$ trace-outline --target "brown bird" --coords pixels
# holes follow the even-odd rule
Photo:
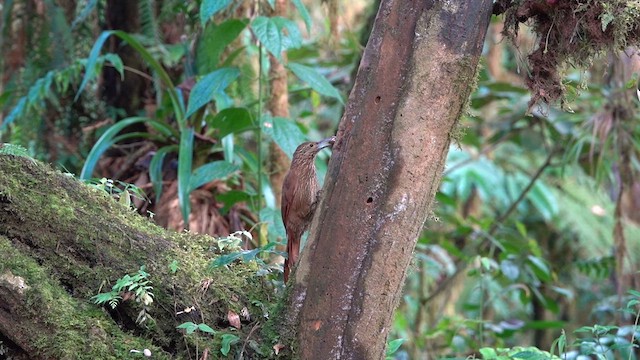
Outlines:
[[[294,153],[289,171],[285,177],[282,190],[281,207],[282,216],[287,236],[287,250],[288,256],[284,264],[284,282],[286,283],[293,267],[296,263],[299,255],[301,237],[310,225],[317,203],[319,192],[315,164],[315,157],[319,151],[334,144],[335,136],[316,142],[305,142],[298,146]]]

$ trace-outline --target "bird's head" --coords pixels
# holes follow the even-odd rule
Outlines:
[[[313,160],[317,153],[321,150],[325,148],[330,147],[334,144],[336,139],[335,136],[333,136],[317,142],[306,142],[299,145],[295,151],[293,155],[293,161],[300,160],[298,161],[309,160]]]

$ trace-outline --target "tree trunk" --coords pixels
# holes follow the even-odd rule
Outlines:
[[[209,349],[210,356],[218,352],[220,337],[230,326],[229,314],[240,314],[246,307],[250,320],[244,317],[241,329],[232,332],[241,338],[250,333],[255,322],[263,319],[264,307],[273,291],[265,286],[264,277],[257,276],[255,263],[231,263],[228,267],[208,268],[211,261],[220,253],[217,240],[207,236],[165,231],[109,197],[104,191],[93,189],[64,174],[52,170],[28,158],[0,154],[0,345],[12,348],[8,356],[19,355],[37,359],[122,359],[131,357],[130,350],[150,349],[155,358],[198,358],[197,350]],[[90,298],[100,292],[108,292],[117,279],[137,271],[143,264],[150,276],[154,301],[149,307],[149,315],[153,318],[141,324],[135,322],[141,306],[132,300],[122,300],[114,310],[93,304]],[[175,328],[185,322],[204,323],[221,332],[214,336],[198,332],[187,336]],[[126,298],[132,294],[124,291],[120,295]]]
[[[338,132],[338,137],[329,166],[324,193],[311,226],[309,238],[289,294],[287,324],[295,324],[297,332],[297,351],[302,359],[382,359],[394,309],[398,301],[417,238],[430,212],[457,120],[462,114],[475,80],[477,66],[491,14],[492,1],[433,1],[383,0]]]

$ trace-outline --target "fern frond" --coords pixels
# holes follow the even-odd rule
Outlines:
[[[31,158],[31,156],[26,148],[23,147],[19,145],[7,143],[0,143],[0,155],[11,155],[23,157]]]
[[[151,39],[156,43],[160,42],[159,32],[156,18],[154,8],[154,2],[151,0],[138,0],[138,9],[141,28],[141,34]]]
[[[0,132],[6,129],[8,125],[19,119],[27,117],[45,109],[47,101],[53,102],[57,101],[57,94],[63,94],[68,91],[71,85],[78,82],[86,64],[86,59],[81,59],[76,61],[71,65],[61,70],[53,70],[48,72],[34,83],[28,90],[26,95],[17,100],[16,104],[0,126]],[[118,55],[114,54],[106,54],[97,59],[97,66],[102,67],[105,61],[111,62],[121,72],[122,62]]]

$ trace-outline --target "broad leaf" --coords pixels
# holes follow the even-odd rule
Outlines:
[[[307,30],[307,34],[310,34],[312,20],[311,22],[311,17],[307,9],[303,3],[302,0],[292,0],[293,3],[297,9],[301,16],[305,24],[306,30]]]
[[[262,123],[263,132],[270,136],[281,148],[288,156],[290,158],[292,158],[294,152],[298,145],[306,140],[306,136],[302,132],[298,126],[291,120],[283,117],[265,117]]]
[[[225,9],[232,1],[230,0],[203,0],[200,7],[200,20],[203,25],[213,16],[220,11]]]
[[[209,126],[218,130],[218,136],[222,137],[234,133],[239,133],[254,128],[254,123],[250,112],[245,108],[228,108],[221,111],[214,116],[207,119]]]
[[[276,23],[270,17],[258,16],[252,21],[251,27],[256,37],[265,48],[269,52],[278,59],[281,59],[281,54],[283,50],[282,41],[282,34]]]
[[[314,90],[323,95],[335,98],[339,101],[344,104],[343,100],[337,89],[323,76],[318,73],[315,69],[307,66],[295,63],[289,63],[288,68],[299,78],[310,86]]]
[[[226,357],[229,353],[231,345],[236,343],[239,341],[239,337],[235,335],[231,334],[223,334],[222,336],[221,343],[221,347],[220,352]]]
[[[194,171],[191,176],[191,183],[189,189],[190,192],[211,181],[225,178],[239,169],[237,166],[225,161],[219,160],[201,166]]]
[[[206,27],[202,36],[197,45],[196,58],[197,74],[205,74],[214,71],[217,67],[220,60],[220,56],[228,45],[233,42],[247,25],[247,20],[230,19],[218,25],[214,23],[209,23]]]
[[[280,210],[266,207],[260,211],[260,217],[261,221],[266,222],[268,231],[268,238],[270,242],[276,242],[279,238],[281,241],[286,238],[286,233],[282,219]]]

